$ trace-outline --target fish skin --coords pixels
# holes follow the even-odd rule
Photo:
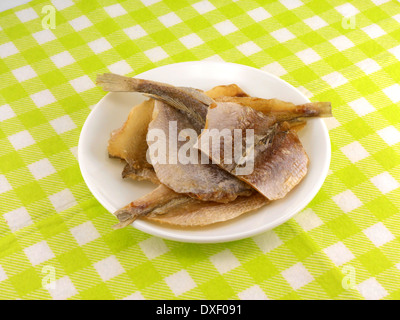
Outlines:
[[[246,150],[245,139],[245,133],[247,129],[254,129],[254,169],[250,174],[241,175],[236,173],[236,169],[241,166],[235,160],[230,164],[224,162],[224,155],[225,139],[220,139],[219,149],[214,149],[211,144],[206,148],[201,140],[209,137],[203,132],[195,146],[221,167],[250,185],[271,201],[282,198],[306,176],[309,159],[303,147],[294,130],[290,130],[290,124],[286,122],[280,122],[272,115],[268,116],[249,107],[242,106],[232,102],[219,102],[215,107],[209,109],[206,129],[230,129],[233,137],[233,129],[241,129],[243,133],[242,147],[249,155],[251,150]],[[233,154],[234,147],[233,144],[227,148],[231,148]],[[211,130],[208,135],[212,135]]]
[[[151,159],[156,174],[160,182],[164,184],[176,192],[180,193],[184,193],[204,201],[230,202],[240,195],[248,195],[251,191],[251,187],[214,164],[202,164],[200,160],[198,164],[183,164],[178,161],[174,163],[160,164]],[[178,133],[183,129],[192,129],[196,131],[198,136],[200,134],[202,127],[198,125],[183,113],[176,109],[160,101],[156,101],[154,108],[154,114],[153,119],[149,125],[149,130],[159,129],[165,132],[166,141],[170,141],[169,132],[169,123],[176,120]],[[187,142],[185,141],[177,141],[177,150]],[[169,146],[167,143],[166,160],[170,159],[169,154]],[[148,140],[149,147],[155,142]],[[194,150],[199,154],[198,150]]]

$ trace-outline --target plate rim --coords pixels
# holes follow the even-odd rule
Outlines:
[[[214,243],[229,242],[243,239],[254,236],[272,229],[284,223],[305,208],[315,197],[321,188],[328,174],[331,161],[331,143],[328,129],[323,119],[319,118],[322,124],[322,131],[327,149],[327,158],[322,169],[322,173],[315,182],[309,193],[311,196],[305,197],[297,203],[295,209],[288,213],[271,222],[254,229],[230,235],[213,235],[212,237],[202,238],[199,236],[191,236],[173,235],[173,229],[164,228],[164,232],[155,229],[152,225],[144,227],[143,224],[134,223],[130,224],[137,229],[148,234],[166,239],[180,242],[199,243]],[[245,65],[229,62],[205,61],[187,61],[169,64],[150,69],[134,76],[146,78],[146,73],[165,68],[168,68],[179,65],[196,65],[200,64],[215,65],[232,65],[233,67],[260,73],[266,75],[296,91],[301,97],[310,103],[310,100],[299,90],[289,83],[275,75],[263,70]],[[83,143],[83,138],[88,129],[88,124],[95,113],[99,106],[112,92],[107,92],[95,105],[85,120],[79,136],[78,147],[78,163],[82,176],[87,187],[99,203],[109,212],[113,215],[108,205],[94,187],[89,182],[89,175],[82,163]],[[158,225],[162,230],[164,226]]]

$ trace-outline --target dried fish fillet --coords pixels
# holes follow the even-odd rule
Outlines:
[[[192,199],[188,202],[179,204],[171,208],[166,209],[161,208],[150,213],[142,218],[143,219],[159,223],[182,227],[189,227],[204,226],[233,219],[243,214],[260,208],[268,203],[269,201],[259,193],[254,193],[253,195],[246,197],[241,196],[231,202],[225,204],[213,202],[206,202]]]
[[[149,125],[149,130],[161,130],[165,135],[165,141],[168,141],[165,157],[166,163],[156,163],[154,156],[150,152],[150,157],[157,176],[160,182],[164,184],[176,192],[180,193],[184,193],[196,198],[206,201],[228,202],[233,200],[240,195],[249,195],[252,189],[250,186],[220,168],[214,164],[202,164],[199,156],[197,164],[190,162],[185,164],[176,160],[176,152],[174,157],[174,150],[170,150],[170,144],[174,139],[177,147],[176,150],[180,150],[187,141],[178,140],[178,137],[171,136],[170,123],[176,122],[176,129],[178,133],[184,130],[193,129],[196,133],[196,137],[200,134],[202,127],[178,110],[160,101],[156,101],[154,108],[154,114],[153,119]],[[189,154],[191,148],[198,156],[199,152],[191,146],[188,150]],[[148,141],[149,147],[157,141],[150,141],[148,135]]]
[[[154,100],[150,99],[132,108],[127,119],[121,128],[113,131],[112,135],[109,141],[108,150],[110,157],[116,157],[124,160],[127,162],[122,173],[122,178],[129,178],[135,180],[147,180],[156,184],[160,183],[151,164],[146,159],[146,154],[148,147],[146,137],[149,123],[152,119]],[[245,92],[235,84],[227,85],[217,86],[206,92],[210,97],[233,96],[248,96]]]
[[[258,193],[254,193],[248,197],[244,196],[238,197],[234,201],[227,203],[208,202],[195,199],[183,194],[179,194],[164,186],[162,184],[152,192],[134,201],[125,207],[119,210],[115,214],[120,223],[113,227],[118,228],[126,227],[137,219],[144,219],[155,222],[163,223],[175,226],[188,227],[203,226],[229,220],[266,205],[269,201],[264,197]]]
[[[272,115],[268,116],[251,108],[243,106],[230,102],[220,102],[214,107],[210,108],[207,117],[207,126],[208,132],[202,133],[196,146],[222,168],[249,184],[270,200],[274,200],[282,198],[303,179],[307,172],[308,158],[304,149],[294,130],[290,130],[290,125],[286,122],[280,122]],[[242,153],[230,162],[225,159],[225,148],[230,149],[232,156],[235,152],[233,129],[240,129],[242,133]],[[216,136],[211,129],[216,129],[220,132],[228,129],[232,138],[228,140]],[[248,147],[245,141],[248,128],[254,131],[254,143]],[[243,174],[238,173],[243,166],[244,160],[248,161],[245,165],[252,164],[252,170]],[[219,142],[216,149],[211,143],[204,143],[204,139],[210,139],[210,137]]]
[[[289,120],[300,117],[328,117],[332,116],[331,106],[331,102],[314,102],[298,105],[280,100],[276,99],[266,99],[251,97],[216,97],[214,101],[221,102],[230,102],[235,103],[252,108],[253,109],[268,115],[272,114],[280,121]]]
[[[152,169],[151,165],[146,158],[146,152],[148,148],[146,137],[148,129],[148,125],[152,119],[152,116],[154,104],[154,100],[150,99],[132,108],[127,119],[122,127],[112,132],[111,137],[108,143],[108,152],[111,157],[116,157],[125,160],[129,168],[136,171],[144,169]]]

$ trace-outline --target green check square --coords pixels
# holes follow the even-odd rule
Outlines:
[[[299,234],[288,241],[286,242],[286,246],[291,249],[297,258],[301,261],[318,251],[318,247],[309,238],[306,234]],[[299,243],[307,243],[307,245],[305,245],[299,246]]]
[[[22,159],[18,152],[14,151],[0,157],[0,172],[4,173],[8,173],[9,172],[25,166],[25,164]]]
[[[364,182],[367,178],[357,166],[353,164],[351,164],[340,170],[335,173],[349,189]]]
[[[198,250],[198,249],[197,245],[189,243],[185,243],[171,250],[171,252],[173,255],[185,269],[203,260],[207,257],[202,251]]]
[[[16,194],[17,194],[21,201],[24,205],[27,205],[35,201],[37,201],[45,197],[46,195],[43,191],[38,182],[34,181],[35,182],[32,182],[15,189]]]
[[[0,95],[2,95],[4,99],[5,99],[9,102],[13,102],[21,98],[22,97],[27,96],[27,94],[25,90],[21,84],[20,83],[16,83],[16,84],[9,86],[1,90],[0,91]]]
[[[48,121],[44,116],[40,110],[36,109],[22,114],[18,116],[18,117],[21,122],[26,128],[30,128],[46,123],[48,123]]]
[[[30,64],[36,63],[46,58],[48,58],[48,56],[44,50],[40,47],[32,47],[34,48],[30,48],[22,52],[22,54],[27,62]]]
[[[272,277],[278,273],[278,269],[276,268],[268,257],[264,255],[261,255],[256,258],[242,265],[251,276],[252,276],[256,283],[260,283],[265,280]]]
[[[344,289],[342,285],[343,275],[339,270],[335,268],[328,271],[321,276],[317,278],[317,282],[322,286],[332,299],[334,299],[341,294],[344,290]]]
[[[64,269],[67,274],[71,274],[92,264],[83,251],[80,247],[77,247],[65,253],[61,254],[57,256],[58,261],[60,262]]]
[[[40,148],[42,151],[46,156],[50,156],[65,150],[67,149],[67,147],[63,141],[59,136],[52,136],[37,143]]]
[[[234,292],[230,285],[228,283],[222,276],[219,276],[199,286],[201,290],[204,294],[207,300],[213,300],[217,299],[222,296],[226,297],[226,299],[232,298],[234,296]]]
[[[109,247],[110,249],[113,253],[117,253],[123,250],[128,248],[137,242],[135,239],[134,234],[134,229],[130,227],[114,230],[103,237],[103,239]]]
[[[52,88],[60,85],[67,82],[67,80],[63,73],[57,69],[52,71],[51,71],[44,74],[40,75],[40,78],[47,88]]]
[[[148,261],[132,269],[127,271],[128,274],[137,288],[140,290],[149,286],[162,279],[161,275],[160,274],[153,265],[150,261]]]
[[[389,259],[385,256],[379,248],[375,248],[358,257],[358,259],[363,265],[370,273],[373,277],[374,276],[378,274],[391,267],[393,265],[392,264]]]
[[[398,213],[400,211],[399,210],[386,196],[382,195],[367,203],[366,206],[378,219],[382,221]]]
[[[10,280],[13,285],[15,289],[21,297],[26,295],[37,289],[41,288],[42,284],[42,280],[37,273],[37,271],[32,267],[21,272],[16,275],[11,277]]]
[[[340,240],[342,240],[351,236],[355,234],[361,230],[357,227],[357,226],[347,214],[343,214],[338,217],[332,220],[327,223],[328,226]]]
[[[357,118],[344,124],[345,129],[357,140],[359,140],[375,132],[374,131],[370,126],[369,127],[366,123],[362,118]]]
[[[84,300],[114,300],[115,298],[105,283],[100,283],[90,288],[85,290],[79,294],[79,299]]]

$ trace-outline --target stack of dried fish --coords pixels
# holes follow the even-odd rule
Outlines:
[[[116,215],[120,222],[116,227],[123,227],[130,224],[138,218],[178,226],[201,226],[228,220],[266,205],[270,201],[282,198],[301,181],[306,174],[309,160],[296,132],[304,127],[306,117],[320,117],[331,116],[331,105],[327,102],[319,102],[297,105],[275,99],[265,99],[250,97],[236,85],[218,86],[206,92],[188,87],[178,87],[153,81],[125,77],[114,74],[98,75],[97,82],[105,91],[140,92],[151,98],[132,108],[128,118],[121,128],[113,132],[109,141],[108,150],[109,155],[120,159],[126,163],[121,176],[137,180],[148,180],[159,185],[154,191],[134,201],[117,211]],[[202,157],[209,157],[210,162],[185,163],[170,160],[176,150],[170,150],[172,145],[179,149],[187,143],[186,138],[172,135],[169,129],[172,122],[179,133],[189,129],[199,138],[186,151],[195,153]],[[226,162],[224,150],[234,150],[234,130],[243,132],[241,143],[244,149],[243,158],[251,153],[253,170],[247,172],[238,170],[243,164],[243,159]],[[149,131],[155,129],[164,132],[167,143],[165,154],[167,163],[157,162],[154,154],[148,152],[156,141],[149,138]],[[201,143],[223,129],[231,139],[218,139],[218,148]],[[248,130],[252,130],[254,137],[253,144],[249,146],[245,138]]]

